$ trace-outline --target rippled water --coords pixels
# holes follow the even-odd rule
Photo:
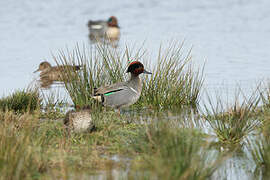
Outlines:
[[[76,43],[89,43],[87,38],[88,32],[86,24],[89,19],[106,19],[112,15],[117,16],[121,27],[121,38],[120,47],[127,43],[141,43],[146,40],[145,47],[154,54],[158,51],[160,43],[166,44],[172,39],[185,40],[188,48],[192,46],[194,59],[199,66],[206,62],[205,72],[206,78],[206,88],[210,90],[224,88],[231,90],[238,84],[244,87],[249,87],[259,80],[270,77],[269,67],[270,63],[270,14],[270,2],[266,0],[249,1],[245,0],[218,0],[214,1],[208,0],[199,1],[195,0],[183,1],[185,0],[159,1],[152,0],[126,1],[119,0],[114,2],[101,0],[95,1],[82,0],[76,1],[52,0],[44,1],[34,1],[28,0],[20,1],[9,0],[0,2],[0,52],[1,56],[0,77],[0,95],[7,94],[14,89],[26,87],[34,78],[33,72],[44,58],[52,63],[51,54],[66,47],[74,47]]]

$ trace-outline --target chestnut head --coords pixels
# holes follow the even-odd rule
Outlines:
[[[135,61],[131,63],[130,63],[126,72],[129,73],[129,72],[134,75],[137,76],[142,73],[148,74],[152,74],[152,73],[147,71],[144,69],[144,65],[140,62],[139,61]]]
[[[118,27],[119,29],[117,18],[115,16],[111,16],[108,20],[107,22],[108,26],[113,27]]]

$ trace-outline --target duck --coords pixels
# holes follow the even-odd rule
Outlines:
[[[143,73],[146,74],[152,74],[151,72],[144,70],[144,66],[141,62],[137,61],[132,61],[129,65],[127,70],[126,73],[130,73],[131,75],[129,80],[125,82],[121,82],[117,83],[111,85],[98,88],[94,88],[94,93],[92,97],[103,104],[101,105],[109,107],[116,109],[118,111],[120,115],[120,109],[124,107],[127,107],[137,102],[141,94],[142,90],[142,83],[140,78],[139,75]]]
[[[111,16],[107,21],[100,20],[96,21],[89,20],[88,23],[88,27],[90,32],[89,36],[90,40],[94,41],[99,41],[102,39],[109,40],[109,42],[111,42],[118,41],[120,37],[120,27],[119,27],[117,18],[115,16]]]
[[[40,71],[40,77],[41,87],[44,88],[49,88],[54,82],[55,81],[64,81],[65,76],[66,77],[65,73],[67,70],[71,70],[73,72],[77,71],[81,69],[81,66],[75,65],[68,65],[52,66],[49,62],[45,61],[44,61],[39,64],[39,68],[35,71],[33,72],[35,73],[39,71]]]
[[[40,71],[40,77],[42,78],[49,79],[53,81],[63,81],[64,72],[67,70],[77,71],[81,69],[81,66],[75,65],[68,65],[52,66],[49,62],[45,61],[44,61],[39,64],[39,68],[35,71],[33,72],[35,73],[39,71]]]
[[[70,132],[72,131],[76,133],[89,132],[94,129],[94,125],[91,114],[90,108],[82,108],[84,109],[75,110],[71,110],[67,112],[63,122],[68,132]]]

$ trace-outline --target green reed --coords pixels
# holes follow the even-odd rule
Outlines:
[[[258,110],[258,106],[261,101],[260,95],[257,90],[249,97],[245,97],[242,93],[243,102],[239,104],[239,100],[241,95],[240,89],[236,94],[235,99],[232,105],[226,105],[221,99],[221,97],[216,97],[217,101],[215,102],[208,96],[208,105],[204,105],[205,112],[204,113],[204,117],[210,125],[215,133],[220,143],[224,145],[237,145],[241,144],[243,139],[250,133],[258,128],[261,123],[261,119],[257,116],[259,112]]]
[[[248,146],[253,160],[255,163],[256,167],[254,171],[254,174],[256,178],[264,179],[268,179],[270,175],[270,140],[269,136],[260,135],[260,136],[253,140],[249,140],[248,142],[249,146]],[[269,127],[268,130],[270,129]]]
[[[172,43],[168,48],[164,48],[160,47],[157,57],[157,60],[146,60],[146,52],[142,47],[136,48],[132,47],[132,48],[127,47],[123,50],[119,50],[105,45],[100,44],[89,49],[77,46],[73,51],[60,51],[59,54],[54,56],[55,61],[60,65],[81,65],[82,69],[80,72],[72,72],[67,68],[67,78],[65,82],[65,86],[75,106],[95,105],[95,102],[91,97],[93,93],[93,88],[108,85],[113,83],[127,80],[129,77],[125,72],[129,63],[134,60],[138,60],[144,62],[145,68],[153,73],[152,75],[141,75],[144,84],[142,94],[137,104],[137,107],[146,106],[165,108],[188,105],[196,107],[199,101],[203,80],[202,70],[195,71],[191,61],[191,50],[185,54],[183,51],[183,44]]]
[[[3,110],[12,111],[10,110],[17,112],[17,113],[30,112],[28,111],[32,112],[35,110],[39,109],[41,105],[41,98],[37,90],[18,90],[6,97],[1,98],[0,101],[0,110],[5,111]]]
[[[149,177],[156,177],[159,179],[206,179],[211,177],[220,164],[222,159],[224,160],[221,154],[211,148],[211,142],[207,142],[207,135],[195,129],[183,128],[178,127],[182,120],[178,118],[178,120],[169,120],[164,121],[160,120],[156,123],[152,123],[146,127],[145,138],[145,143],[141,143],[142,147],[142,151],[144,151],[141,162],[144,166],[139,166],[138,169],[139,173],[138,178],[152,179]],[[133,175],[136,177],[136,173],[134,173]]]
[[[270,173],[270,112],[269,99],[270,101],[269,94],[270,91],[269,84],[265,91],[261,90],[260,92],[263,103],[262,107],[260,109],[260,114],[259,116],[262,122],[262,126],[258,129],[258,133],[257,136],[249,138],[248,141],[248,148],[251,154],[252,158],[255,163],[256,167],[254,173],[255,177],[261,179],[269,179]]]
[[[200,95],[204,79],[203,76],[203,68],[200,70],[196,70],[192,65],[192,59],[191,50],[186,53],[183,52],[184,44],[171,43],[168,47],[164,49],[161,46],[158,52],[157,62],[153,67],[153,75],[145,78],[144,87],[141,98],[141,102],[152,106],[164,108],[182,107],[185,106],[197,107],[200,97]]]

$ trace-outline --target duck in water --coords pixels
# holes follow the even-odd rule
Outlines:
[[[45,61],[40,63],[39,68],[35,71],[33,72],[35,73],[39,71],[40,71],[40,75],[41,87],[46,88],[50,87],[51,83],[52,85],[54,81],[62,81],[67,80],[66,76],[67,76],[66,72],[69,71],[73,72],[77,71],[81,69],[81,66],[74,65],[67,65],[51,66],[51,64],[49,62]]]
[[[90,20],[88,23],[88,27],[90,32],[89,37],[91,41],[96,42],[103,42],[102,40],[108,41],[110,43],[118,43],[120,36],[120,27],[119,27],[117,18],[114,16],[112,16],[106,21],[101,20],[95,21]]]

